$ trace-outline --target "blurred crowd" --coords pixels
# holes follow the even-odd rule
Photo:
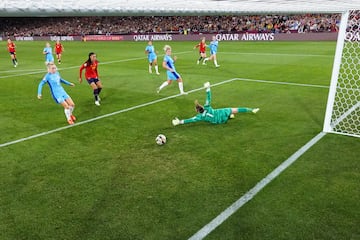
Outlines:
[[[337,31],[340,23],[341,14],[303,14],[301,15],[290,15],[286,16],[278,15],[250,15],[228,16],[140,16],[136,16],[116,17],[112,16],[94,17],[65,17],[11,18],[0,17],[0,36],[7,36],[77,36],[84,35],[105,34],[103,35],[162,33],[183,34],[216,33],[264,32],[281,33],[288,33],[297,32],[301,33],[312,32],[316,32]]]

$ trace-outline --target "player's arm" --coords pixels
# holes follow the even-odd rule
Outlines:
[[[81,84],[82,80],[82,72],[85,67],[86,67],[86,63],[84,64],[82,64],[79,70],[79,81]]]
[[[39,99],[43,98],[42,97],[42,91],[43,85],[48,81],[44,78],[39,84],[38,86],[37,97]]]
[[[70,86],[74,86],[75,84],[68,81],[62,78],[60,78],[60,82],[61,82],[65,84]]]
[[[94,71],[95,72],[98,79],[100,80],[100,76],[99,75],[97,67]]]
[[[163,61],[162,66],[163,68],[172,72],[174,70],[168,66],[167,61]]]
[[[197,115],[191,118],[185,119],[183,119],[181,120],[177,118],[175,118],[172,120],[172,124],[175,126],[179,125],[180,124],[184,124],[193,123],[201,121],[201,116],[199,115]]]

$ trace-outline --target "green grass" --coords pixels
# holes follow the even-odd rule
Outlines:
[[[0,148],[0,239],[157,239],[187,239],[227,208],[322,130],[335,48],[335,42],[220,42],[218,61],[221,66],[217,70],[210,61],[207,66],[196,65],[198,54],[193,48],[196,42],[171,42],[174,54],[178,56],[176,67],[183,78],[186,91],[201,88],[204,82],[223,83],[212,88],[214,108],[243,106],[262,108],[258,114],[238,114],[235,119],[221,126],[202,123],[172,127],[171,122],[172,117],[187,118],[194,115],[194,100],[205,101],[204,90],[193,91],[186,96],[164,99],[179,93],[176,83],[167,87],[158,95],[155,90],[166,78],[164,70],[160,67],[161,76],[151,75],[147,72],[147,61],[144,54],[145,42],[64,42],[63,64],[58,66],[63,78],[76,83],[75,87],[63,86],[76,103],[75,113],[79,123],[109,114],[109,116]],[[360,142],[357,138],[328,134],[238,211],[206,237],[206,239],[360,239],[359,220],[360,199],[359,192],[359,156]],[[17,42],[19,66],[13,69],[9,55],[0,54],[0,75],[2,86],[0,112],[0,144],[13,141],[67,126],[62,108],[54,103],[46,86],[43,90],[43,100],[36,100],[37,86],[45,72],[42,50],[45,42]],[[96,52],[100,61],[99,72],[104,86],[101,108],[94,105],[91,89],[86,82],[78,84],[78,70],[90,51]],[[156,146],[155,137],[160,133],[166,134],[168,141],[165,146]],[[155,42],[161,64],[163,42]],[[234,78],[241,79],[226,83],[222,82]],[[280,82],[307,85],[280,84]]]

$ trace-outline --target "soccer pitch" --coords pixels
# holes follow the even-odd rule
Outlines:
[[[197,42],[153,42],[158,54],[160,75],[149,74],[144,42],[63,42],[65,49],[59,71],[63,79],[76,83],[75,87],[63,86],[76,104],[77,125],[67,126],[62,107],[55,104],[50,95],[48,87],[43,86],[43,100],[36,99],[38,84],[46,72],[42,52],[45,42],[16,42],[19,65],[14,68],[6,51],[6,42],[0,42],[4,50],[0,57],[0,77],[2,84],[0,130],[0,239],[189,239],[222,213],[322,131],[336,42],[219,42],[218,69],[209,61],[206,66],[195,64],[199,54],[193,48]],[[295,162],[277,176],[248,202],[228,217],[212,231],[206,233],[205,239],[360,239],[359,157],[360,141],[356,138],[327,134],[297,158]],[[236,118],[223,125],[198,123],[173,127],[170,122],[174,117],[187,118],[194,116],[194,100],[205,101],[203,82],[212,82],[213,108],[230,107],[260,107],[258,114],[237,114]],[[99,73],[104,86],[101,107],[95,106],[91,90],[86,82],[78,83],[79,67],[87,58],[89,52],[96,52],[100,62]],[[177,84],[170,85],[157,94],[156,90],[167,77],[161,66],[164,44],[170,44],[177,58],[176,68],[184,80],[184,88],[189,94],[179,96]],[[164,146],[156,146],[155,137],[162,132],[169,139]]]

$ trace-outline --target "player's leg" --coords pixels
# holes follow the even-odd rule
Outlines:
[[[161,84],[159,88],[157,89],[157,93],[158,93],[165,87],[171,84],[172,80],[176,80],[178,78],[175,78],[174,74],[172,72],[168,71],[167,72],[167,80]]]
[[[204,65],[207,63],[205,61],[206,57],[206,53],[201,53],[201,57],[203,60],[202,64]]]
[[[12,62],[14,66],[15,68],[16,66],[16,62],[15,61],[14,54],[12,53],[10,54]]]
[[[172,80],[168,79],[169,80],[164,81],[157,90],[157,94],[158,93],[165,87],[171,84]]]
[[[72,99],[70,98],[72,97],[69,97],[65,100],[69,107],[70,111],[70,118],[74,121],[76,121],[76,118],[73,114],[73,110],[74,112],[75,105]]]
[[[70,125],[73,125],[74,123],[74,122],[71,118],[71,111],[68,103],[64,100],[60,103],[64,108],[64,112],[67,120]]]
[[[98,94],[99,96],[102,89],[103,88],[102,83],[100,80],[96,80],[98,81],[95,81],[95,83],[98,89]]]
[[[231,112],[232,114],[241,113],[247,113],[249,112],[256,113],[261,109],[257,108],[249,108],[243,107],[240,107],[236,108],[231,108]]]
[[[158,68],[157,59],[153,59],[155,60],[153,62],[156,73],[158,76],[160,74]]]
[[[180,93],[181,94],[186,94],[186,92],[184,92],[183,81],[180,75],[179,78],[177,80]]]
[[[61,53],[58,53],[57,56],[58,63],[61,64]]]
[[[215,53],[211,56],[213,56],[214,63],[216,67],[220,67],[220,65],[218,65],[217,60],[216,53]]]
[[[95,105],[100,106],[99,97],[99,91],[97,86],[95,82],[94,83],[94,79],[90,79],[89,81],[88,79],[89,84],[93,91],[93,93],[95,100]]]
[[[151,75],[152,72],[152,63],[153,62],[149,61],[148,70]]]
[[[199,58],[197,61],[197,64],[199,64],[202,59],[203,61],[203,56],[201,52],[199,52],[200,57]]]

